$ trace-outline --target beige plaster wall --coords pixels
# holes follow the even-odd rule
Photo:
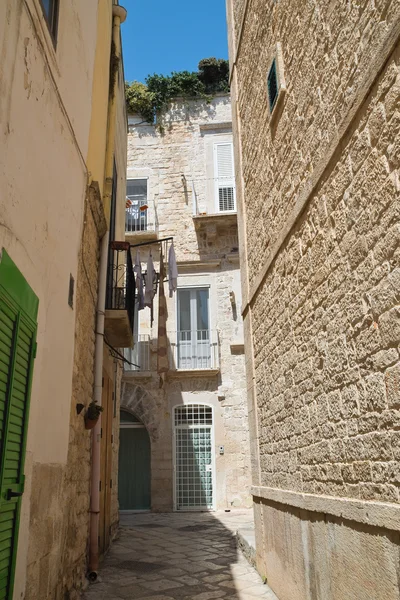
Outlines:
[[[0,100],[1,144],[0,169],[0,245],[6,249],[39,298],[38,333],[38,349],[34,372],[27,447],[25,495],[23,499],[14,597],[22,597],[25,589],[32,485],[41,486],[43,507],[50,506],[49,514],[40,518],[48,521],[49,529],[42,521],[43,531],[50,531],[42,538],[42,547],[47,557],[36,574],[35,583],[51,569],[53,557],[50,548],[57,545],[61,504],[61,488],[67,458],[74,344],[75,311],[68,306],[68,292],[70,273],[76,281],[86,185],[86,166],[83,158],[87,150],[96,26],[97,1],[88,1],[82,11],[77,2],[68,5],[62,4],[59,29],[59,43],[55,52],[38,0],[13,2],[6,0],[0,7],[0,40],[1,53],[0,86],[3,91]],[[41,597],[46,598],[48,580],[46,574],[42,579]],[[74,63],[77,69],[71,74],[69,65]]]
[[[6,249],[39,298],[38,347],[34,371],[25,468],[26,481],[23,499],[14,594],[16,598],[58,600],[74,585],[82,585],[85,573],[88,525],[90,433],[84,430],[83,414],[76,416],[76,402],[86,404],[91,400],[93,377],[94,308],[97,292],[98,244],[106,223],[101,221],[101,197],[89,198],[87,161],[91,112],[98,1],[60,3],[57,45],[53,45],[38,0],[4,1],[0,7],[0,115],[2,152],[0,158],[0,246]],[[119,235],[123,235],[123,218],[125,205],[126,121],[122,88],[119,98],[117,157],[119,165]],[[73,309],[67,304],[70,274],[76,282]],[[113,522],[117,519],[114,499]]]

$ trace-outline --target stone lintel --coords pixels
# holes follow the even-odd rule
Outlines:
[[[208,270],[218,268],[221,264],[221,260],[215,259],[216,260],[200,261],[189,261],[177,262],[178,270],[180,272],[185,271]]]
[[[368,525],[396,531],[400,531],[400,506],[393,503],[379,502],[312,494],[291,491],[263,486],[252,486],[251,491],[254,500],[258,498],[298,508],[312,512],[317,512],[323,514],[328,514],[340,518]]]
[[[226,122],[214,122],[202,123],[199,125],[200,131],[212,130],[227,129],[232,129],[232,121],[228,121]]]
[[[230,345],[231,353],[234,354],[243,354],[244,352],[244,342],[235,340],[236,341],[231,342]]]
[[[228,253],[226,254],[226,258],[228,261],[229,262],[233,264],[240,264],[240,256],[239,252],[231,252],[233,253]]]

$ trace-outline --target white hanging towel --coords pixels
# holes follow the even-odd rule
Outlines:
[[[143,310],[145,305],[144,302],[144,284],[140,256],[140,252],[141,251],[137,250],[135,261],[134,269],[133,269],[136,274],[136,285],[138,300],[138,310]]]
[[[169,290],[169,297],[172,298],[173,294],[177,289],[178,270],[177,268],[176,257],[174,247],[172,242],[169,249],[168,260],[168,268]]]
[[[145,286],[144,305],[150,307],[152,310],[153,304],[154,292],[154,288],[153,284],[155,272],[154,267],[152,256],[153,255],[149,254],[147,265],[147,270],[145,280]]]

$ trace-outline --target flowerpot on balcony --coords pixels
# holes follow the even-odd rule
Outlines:
[[[99,419],[100,415],[103,410],[103,407],[98,405],[94,400],[89,405],[85,415],[85,429],[89,430],[93,429],[96,425]]]

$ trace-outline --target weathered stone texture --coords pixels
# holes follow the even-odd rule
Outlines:
[[[387,464],[389,469],[380,468],[379,473],[390,473],[399,440],[398,388],[399,354],[400,255],[398,242],[400,209],[397,159],[390,165],[387,158],[388,148],[394,143],[399,132],[396,113],[388,114],[375,130],[375,146],[368,135],[369,121],[382,104],[382,99],[393,93],[396,83],[393,73],[398,69],[399,62],[397,54],[390,61],[344,145],[342,157],[327,175],[270,271],[254,303],[256,377],[260,400],[259,411],[262,484],[302,491],[398,502],[398,483],[393,475],[377,479],[373,475],[375,462]],[[368,152],[355,170],[351,155],[360,156],[359,139],[368,139]],[[368,468],[354,469],[352,464],[367,461]]]
[[[246,18],[237,65],[239,108],[241,121],[245,202],[247,214],[249,277],[252,284],[265,262],[300,194],[306,190],[311,175],[332,144],[337,140],[338,131],[357,95],[366,75],[372,67],[381,43],[399,16],[399,7],[396,1],[359,2],[336,0],[332,2],[297,2],[294,10],[291,1],[253,0]],[[397,61],[393,61],[387,67],[374,101],[364,108],[366,112],[351,145],[341,161],[339,172],[332,174],[330,192],[337,191],[334,207],[338,236],[342,237],[349,225],[344,220],[344,207],[340,200],[347,204],[348,219],[359,220],[363,205],[361,185],[352,189],[352,198],[347,200],[342,195],[357,174],[367,187],[378,190],[384,179],[383,199],[377,198],[374,212],[384,209],[385,197],[391,197],[389,174],[396,166],[399,150],[396,135],[399,126],[398,101],[400,86]],[[276,42],[282,43],[287,94],[284,109],[274,128],[269,125],[266,78]],[[361,237],[351,251],[351,266],[358,265],[367,249],[368,240]],[[242,1],[234,0],[234,12],[241,14]],[[370,228],[369,216],[365,215],[358,225]],[[319,210],[324,211],[324,198],[319,198]],[[330,195],[325,202],[330,216]],[[346,240],[352,245],[352,232]],[[372,235],[357,231],[357,235]],[[390,239],[395,243],[395,232]],[[325,278],[322,270],[318,276]]]
[[[228,96],[220,96],[213,99],[210,104],[203,102],[178,102],[163,116],[163,131],[151,125],[129,125],[128,146],[128,177],[149,176],[149,193],[157,208],[157,212],[160,238],[175,234],[174,245],[178,261],[187,261],[220,256],[221,252],[226,252],[238,247],[237,227],[224,227],[221,234],[218,226],[218,236],[213,240],[208,239],[204,231],[196,232],[193,221],[193,208],[192,185],[195,191],[199,212],[215,213],[214,203],[210,203],[208,192],[211,174],[206,169],[207,158],[206,153],[205,134],[199,126],[205,123],[210,126],[214,123],[227,123],[231,128],[231,104]]]
[[[400,436],[400,359],[400,182],[399,175],[400,91],[399,2],[391,1],[362,2],[339,0],[328,2],[253,0],[249,3],[232,81],[237,102],[238,157],[241,150],[244,187],[243,209],[246,220],[240,238],[246,237],[242,252],[247,255],[249,286],[245,318],[248,387],[254,390],[257,419],[251,419],[254,491],[258,526],[257,565],[281,600],[398,598],[398,534],[385,518],[385,505],[398,515]],[[287,91],[271,119],[268,108],[266,79],[277,42],[281,43]],[[358,521],[363,510],[368,520]],[[379,566],[388,565],[385,574]]]
[[[206,403],[213,406],[215,419],[215,447],[217,508],[249,505],[250,469],[244,350],[231,350],[231,345],[243,343],[237,225],[235,217],[222,214],[216,216],[213,153],[213,142],[231,140],[231,105],[229,95],[219,95],[209,103],[202,101],[176,101],[162,118],[162,131],[151,125],[135,125],[136,117],[130,117],[128,141],[128,178],[148,177],[149,202],[154,201],[157,210],[159,238],[173,236],[178,265],[180,286],[208,286],[210,291],[210,329],[218,336],[219,346],[220,373],[197,376],[189,372],[183,377],[170,372],[162,383],[157,372],[157,299],[154,308],[155,322],[150,326],[148,308],[139,313],[139,334],[149,334],[151,340],[150,373],[148,378],[140,381],[140,374],[127,373],[123,385],[121,405],[132,410],[145,425],[151,437],[152,509],[158,511],[171,510],[173,503],[173,408],[182,403]],[[167,328],[171,344],[176,343],[176,331],[177,297],[167,298],[168,317]],[[193,189],[196,195],[198,213],[213,215],[211,222],[194,218]],[[148,247],[142,247],[141,260],[146,265]],[[157,271],[159,266],[157,249],[152,249]],[[235,306],[231,305],[230,292],[235,294]],[[224,454],[219,454],[218,445],[224,446]],[[131,243],[141,242],[139,238]]]

